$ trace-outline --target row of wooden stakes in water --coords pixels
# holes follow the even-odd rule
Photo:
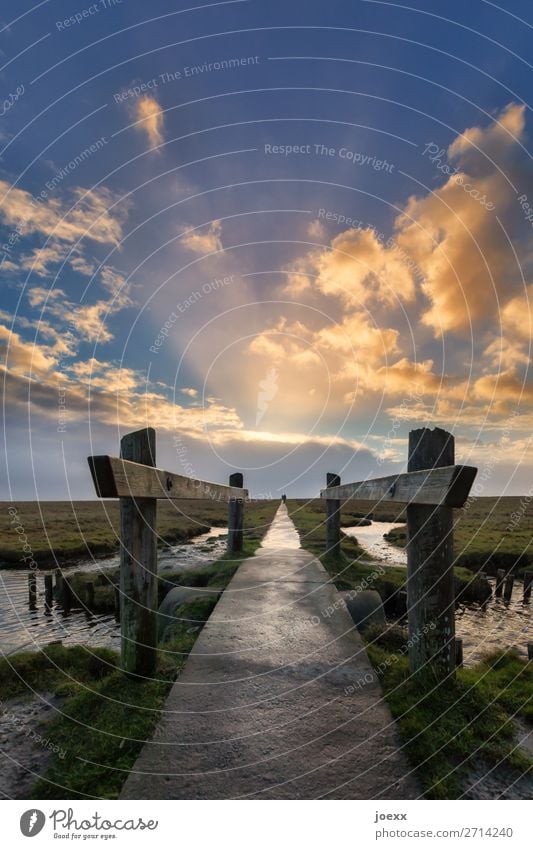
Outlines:
[[[84,585],[85,597],[85,603],[75,595],[68,579],[62,574],[61,569],[56,569],[56,598],[64,610],[71,610],[75,598],[81,607],[86,607],[91,611],[94,607],[94,582],[88,582]],[[495,596],[500,599],[503,595],[504,601],[511,602],[515,580],[515,575],[498,568],[495,585]],[[50,609],[53,605],[54,598],[53,577],[50,572],[44,575],[45,593],[45,607]],[[29,606],[34,610],[37,606],[37,576],[34,571],[28,574],[29,596]],[[523,582],[523,600],[526,602],[530,601],[533,587],[533,572],[525,572]],[[115,586],[115,613],[118,620],[120,611],[120,597],[119,588]],[[486,573],[479,571],[479,577],[487,578]]]
[[[55,597],[64,612],[70,612],[73,606],[83,608],[89,611],[94,611],[95,591],[95,582],[87,582],[83,587],[85,597],[83,601],[74,591],[68,578],[58,568],[55,573],[56,578],[55,589]],[[52,573],[46,573],[44,577],[45,601],[45,610],[51,610],[54,603],[54,589]],[[35,572],[29,572],[28,579],[29,606],[32,611],[37,608],[37,576]],[[115,617],[119,622],[120,616],[120,597],[119,588],[114,586],[114,607]],[[107,584],[107,579],[103,576],[99,576],[101,582]]]
[[[505,601],[511,601],[515,578],[513,574],[502,569],[498,569],[496,577],[495,592],[496,597],[503,597]],[[533,582],[533,572],[525,572],[523,582],[523,601],[529,601],[531,597]],[[481,572],[478,574],[482,577],[486,577],[486,573]]]

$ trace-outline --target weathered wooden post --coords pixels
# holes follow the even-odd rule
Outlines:
[[[340,552],[341,542],[340,524],[341,516],[341,501],[338,499],[326,499],[326,553],[338,554]],[[340,476],[334,473],[327,473],[326,478],[326,488],[341,486],[341,480]]]
[[[73,595],[71,586],[67,577],[62,576],[61,585],[61,602],[63,609],[64,613],[70,613],[72,606]]]
[[[506,577],[504,588],[504,601],[510,602],[512,598],[513,589],[514,585],[514,576],[510,571]]]
[[[506,574],[504,569],[498,569],[497,572],[495,592],[496,597],[501,597],[502,595],[503,586],[505,581],[505,574]]]
[[[228,537],[227,548],[229,552],[241,552],[243,549],[243,531],[244,509],[244,498],[238,498],[230,497],[228,505]],[[230,475],[229,480],[229,486],[243,489],[243,474],[238,472]]]
[[[62,598],[63,586],[63,575],[61,569],[57,568],[55,571],[56,581],[55,585],[56,593],[56,597],[59,602]]]
[[[29,604],[30,609],[34,610],[37,605],[37,579],[35,571],[31,571],[28,575],[28,582]]]
[[[156,527],[157,499],[141,497],[120,497],[120,535],[121,545],[120,578],[121,608],[120,612],[121,628],[121,653],[122,667],[125,672],[141,676],[151,676],[155,671],[157,651],[157,548]],[[155,466],[156,442],[155,429],[147,428],[125,435],[121,441],[121,458],[148,466]]]
[[[45,607],[49,610],[53,607],[53,578],[52,574],[47,574],[44,576],[45,590]]]
[[[530,601],[532,589],[533,579],[533,572],[525,572],[524,575],[523,594],[523,598],[524,602]]]
[[[528,655],[528,660],[533,660],[533,643],[528,643],[527,647]]]
[[[464,662],[463,657],[463,642],[462,638],[455,638],[455,662],[457,667],[462,667]]]
[[[432,673],[436,678],[441,679],[454,676],[456,667],[455,648],[455,600],[453,566],[453,516],[451,507],[422,504],[407,504],[407,572],[408,620],[410,641],[409,658],[411,672],[423,671]],[[408,472],[420,471],[438,467],[454,465],[454,436],[439,428],[432,429],[425,428],[409,432]]]
[[[85,587],[86,595],[86,605],[87,609],[91,611],[94,609],[95,591],[93,582],[87,582]]]

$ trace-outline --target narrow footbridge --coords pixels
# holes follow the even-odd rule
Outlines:
[[[219,600],[171,690],[152,740],[145,744],[123,788],[122,798],[184,799],[261,798],[412,799],[420,792],[400,745],[393,720],[360,637],[342,599],[319,560],[300,546],[296,530],[282,503],[258,553],[243,561]],[[337,551],[341,543],[340,512],[343,501],[350,498],[406,502],[409,539],[407,585],[410,635],[419,634],[409,655],[412,672],[425,670],[442,679],[455,672],[452,508],[464,504],[477,470],[454,464],[453,437],[444,431],[423,429],[410,434],[408,471],[402,475],[341,486],[339,475],[329,475],[324,492],[328,552]],[[172,474],[155,468],[155,431],[148,429],[123,437],[120,457],[90,457],[89,462],[98,496],[121,499],[121,590],[122,666],[127,674],[145,677],[154,675],[157,644],[157,580],[156,507],[158,498],[222,498],[229,503],[229,551],[242,551],[244,506],[247,495],[240,473],[233,474],[227,487]]]

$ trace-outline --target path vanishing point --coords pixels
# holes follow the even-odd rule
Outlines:
[[[259,551],[242,563],[201,632],[178,680],[174,683],[152,740],[145,744],[122,790],[123,799],[415,799],[421,794],[401,749],[394,723],[358,633],[340,596],[319,560],[299,547],[299,537],[285,507],[281,505]]]

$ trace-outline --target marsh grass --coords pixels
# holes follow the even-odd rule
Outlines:
[[[386,700],[397,723],[398,731],[407,755],[427,798],[444,799],[459,798],[466,790],[469,771],[482,763],[486,771],[504,768],[517,778],[532,773],[533,761],[525,752],[516,746],[516,727],[513,719],[517,716],[528,722],[533,722],[533,664],[526,662],[511,652],[497,652],[472,668],[457,670],[457,681],[448,681],[438,684],[418,676],[409,676],[407,657],[400,651],[405,642],[397,628],[370,628],[364,633],[368,655],[379,674]]]

